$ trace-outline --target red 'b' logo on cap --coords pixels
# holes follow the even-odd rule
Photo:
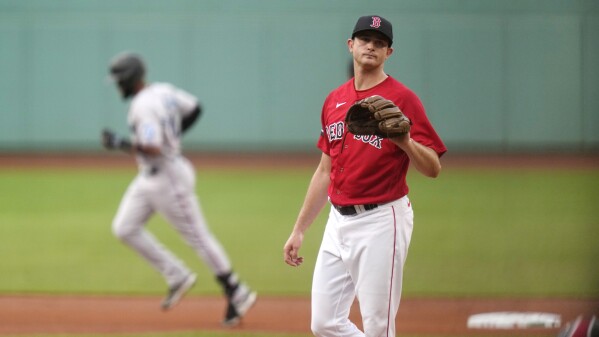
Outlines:
[[[370,26],[374,28],[379,28],[381,24],[381,18],[376,16],[375,16],[371,18],[373,20],[371,25]]]

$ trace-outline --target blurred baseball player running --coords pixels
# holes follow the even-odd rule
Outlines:
[[[132,53],[121,53],[113,58],[109,66],[110,75],[119,89],[124,99],[131,99],[128,115],[128,122],[132,137],[123,139],[108,129],[102,132],[102,143],[108,149],[119,149],[134,155],[138,164],[139,172],[126,191],[113,222],[113,234],[136,251],[162,275],[168,285],[168,293],[161,306],[165,310],[171,309],[196,282],[196,275],[180,260],[157,240],[145,227],[150,216],[156,212],[164,216],[175,228],[208,266],[222,287],[227,300],[227,310],[222,324],[229,326],[237,325],[256,300],[256,293],[238,279],[232,269],[230,260],[219,242],[209,230],[195,193],[195,171],[190,162],[181,155],[180,137],[196,122],[202,111],[196,97],[168,83],[145,84],[145,66],[140,56]]]
[[[322,151],[321,160],[312,178],[303,204],[291,234],[284,247],[284,261],[291,266],[299,266],[304,260],[297,254],[302,245],[304,234],[328,200],[332,204],[314,271],[312,289],[312,316],[311,329],[316,336],[373,337],[395,337],[395,318],[400,304],[403,270],[413,229],[413,212],[407,193],[406,174],[410,165],[426,177],[437,177],[441,172],[440,156],[446,152],[445,146],[433,128],[418,97],[407,87],[384,72],[384,62],[391,56],[393,37],[391,23],[378,15],[359,17],[347,46],[353,58],[354,77],[330,93],[323,104],[321,117],[322,129],[317,147]],[[411,131],[395,138],[382,138],[378,136],[360,136],[349,133],[344,122],[348,110],[355,102],[374,95],[379,95],[393,102],[413,123]],[[359,302],[364,331],[360,331],[349,319],[350,308],[356,296]]]

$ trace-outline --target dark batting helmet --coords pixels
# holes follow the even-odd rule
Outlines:
[[[144,62],[140,56],[134,53],[124,52],[114,57],[110,63],[109,70],[111,77],[120,88],[124,99],[127,98],[135,94],[135,87],[138,82],[144,78],[145,70]]]

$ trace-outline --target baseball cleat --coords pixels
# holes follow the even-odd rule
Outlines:
[[[191,272],[185,279],[178,284],[174,286],[169,288],[167,295],[163,301],[161,305],[162,310],[168,310],[175,306],[186,293],[192,288],[196,281],[197,275]]]
[[[252,291],[245,285],[241,284],[235,292],[232,297],[228,299],[228,303],[227,310],[225,318],[222,323],[225,327],[232,327],[236,326],[240,324],[242,318],[256,302],[257,294],[256,292]]]

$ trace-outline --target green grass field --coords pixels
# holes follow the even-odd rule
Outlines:
[[[409,178],[410,196],[415,212],[415,227],[404,279],[404,296],[465,296],[572,297],[595,298],[599,296],[599,245],[595,242],[599,234],[599,218],[594,210],[599,199],[599,171],[593,170],[468,169],[448,168],[436,179],[428,179],[412,172]],[[86,170],[21,170],[0,170],[0,256],[4,257],[0,266],[0,293],[164,294],[165,286],[161,278],[135,254],[116,240],[111,233],[110,224],[124,190],[135,173],[132,169]],[[262,294],[307,296],[310,290],[311,274],[326,216],[324,211],[308,232],[302,252],[307,262],[300,268],[289,268],[282,262],[282,250],[303,199],[313,169],[273,170],[219,169],[198,169],[198,193],[209,224],[228,252],[238,273]],[[201,276],[192,294],[217,294],[219,289],[205,266],[160,217],[154,217],[148,227]],[[173,337],[186,334],[168,334]]]

